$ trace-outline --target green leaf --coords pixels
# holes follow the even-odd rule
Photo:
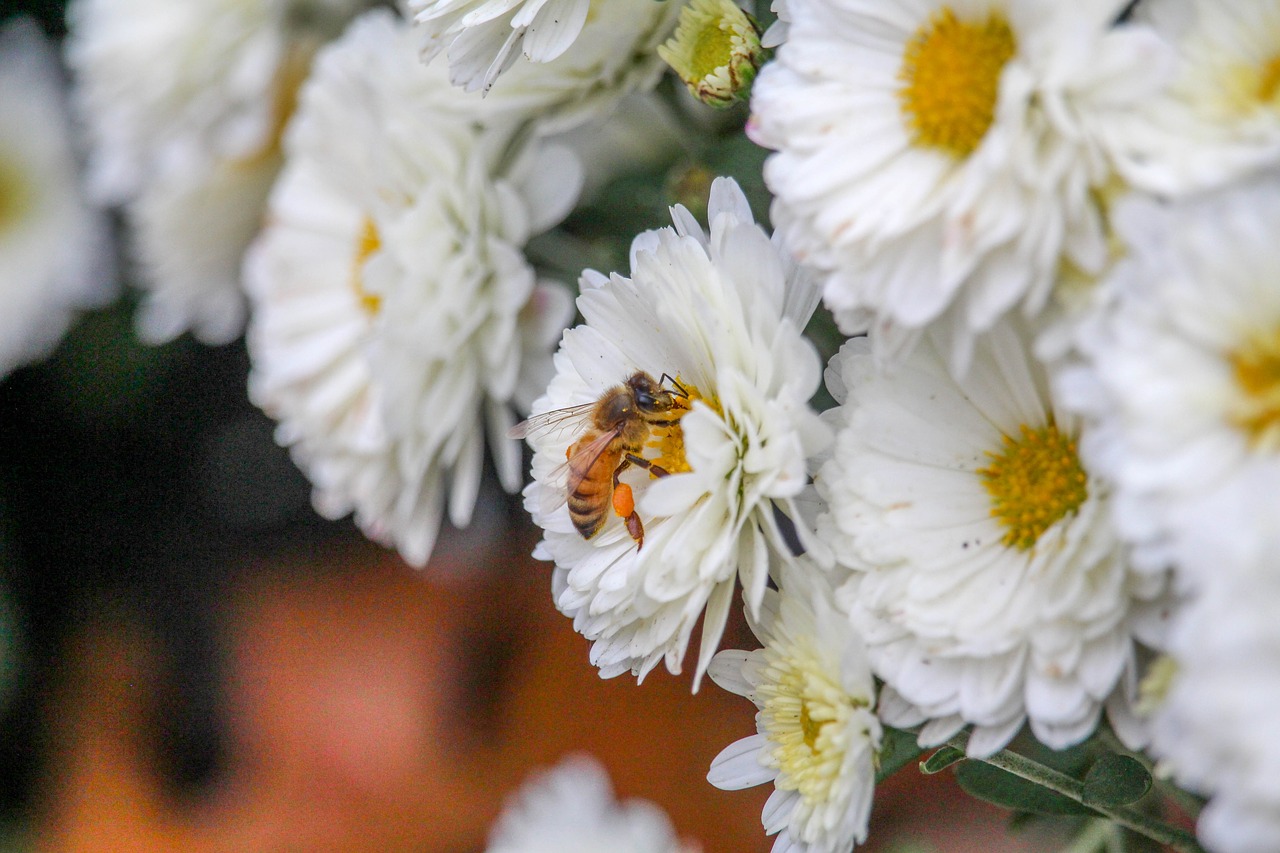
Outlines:
[[[1084,779],[1083,799],[1086,804],[1103,807],[1112,807],[1128,805],[1142,798],[1152,786],[1152,777],[1145,767],[1137,760],[1127,755],[1108,753],[1101,756],[1089,770]]]
[[[960,764],[956,769],[956,778],[962,788],[971,795],[1004,807],[1030,813],[1049,815],[1098,815],[1093,810],[1067,797],[981,761],[971,760]]]
[[[920,764],[920,771],[927,775],[935,774],[965,759],[966,755],[963,750],[948,746],[944,746]]]
[[[916,734],[885,726],[879,756],[879,765],[876,776],[877,785],[922,755],[924,750],[916,744]]]

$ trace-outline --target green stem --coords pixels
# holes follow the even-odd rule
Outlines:
[[[1083,803],[1083,782],[1009,750],[1002,750],[995,755],[979,760],[1067,797],[1100,813],[1119,825],[1182,853],[1206,853],[1191,834],[1168,825],[1136,810],[1124,807],[1110,807]],[[946,744],[962,750],[967,749],[968,735],[963,733],[950,739]]]

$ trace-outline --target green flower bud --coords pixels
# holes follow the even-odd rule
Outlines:
[[[682,11],[676,33],[668,42],[658,48],[658,53],[679,75],[694,96],[703,102],[716,107],[725,107],[746,96],[766,53],[760,42],[760,34],[754,21],[732,0],[695,0]]]

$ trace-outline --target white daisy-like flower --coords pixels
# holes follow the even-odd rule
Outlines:
[[[241,333],[245,306],[238,276],[242,255],[260,225],[263,202],[280,164],[279,141],[316,48],[334,35],[370,0],[188,0],[179,4],[157,0],[75,0],[68,8],[67,60],[76,75],[76,104],[90,143],[88,186],[96,201],[126,205],[145,294],[138,318],[139,335],[149,342],[162,343],[189,329],[208,344],[225,343]]]
[[[423,32],[422,50],[424,61],[430,61],[447,48],[451,80],[468,91],[490,88],[499,75],[511,68],[521,54],[532,63],[545,63],[560,57],[580,35],[591,11],[591,0],[407,0],[408,9]]]
[[[1276,707],[1280,706],[1280,619],[1276,619],[1276,602],[1280,600],[1280,529],[1276,525],[1275,502],[1234,496],[1223,508],[1267,534],[1261,548],[1255,536],[1248,554],[1237,549],[1225,560],[1233,569],[1206,576],[1204,586],[1172,626],[1168,651],[1177,665],[1172,683],[1152,719],[1150,752],[1185,786],[1211,798],[1197,821],[1197,835],[1214,853],[1253,853],[1273,849],[1280,834],[1280,786],[1275,771],[1280,755],[1274,734]],[[1259,480],[1259,495],[1274,489],[1277,471],[1253,470],[1248,478]]]
[[[116,292],[113,254],[106,221],[100,213],[90,208],[81,192],[62,75],[55,54],[34,22],[19,18],[0,31],[0,169],[0,291],[3,295],[3,308],[0,312],[0,377],[21,365],[46,355],[62,336],[77,310],[106,303]]]
[[[577,305],[586,323],[566,332],[555,360],[557,375],[533,411],[546,414],[577,406],[588,412],[604,397],[614,401],[579,428],[542,428],[541,414],[530,423],[534,481],[526,489],[526,505],[546,534],[534,554],[556,562],[552,585],[557,605],[594,644],[590,658],[606,678],[630,670],[642,676],[662,660],[677,673],[694,626],[705,609],[695,685],[719,642],[738,578],[749,608],[758,608],[766,585],[770,552],[789,554],[773,513],[779,509],[795,517],[794,499],[806,485],[806,460],[827,441],[827,432],[807,403],[820,382],[820,360],[801,332],[817,301],[817,289],[754,221],[745,197],[733,181],[719,178],[712,185],[708,212],[710,236],[682,206],[672,208],[674,226],[640,234],[631,247],[631,277],[585,272]],[[605,447],[591,447],[594,436],[605,436]]]
[[[525,115],[538,114],[542,133],[558,132],[610,115],[625,96],[652,90],[667,67],[656,50],[675,31],[685,0],[597,0],[578,40],[553,62],[519,64],[504,75],[501,83],[488,92],[485,101],[489,110],[502,110]]]
[[[707,779],[719,788],[735,790],[773,781],[776,789],[763,809],[766,834],[779,834],[773,850],[801,853],[842,853],[865,841],[883,729],[875,713],[875,686],[862,639],[855,633],[846,616],[834,606],[833,593],[819,567],[802,561],[785,573],[781,592],[766,590],[759,613],[746,612],[750,625],[765,647],[754,651],[721,651],[714,658],[707,674],[721,687],[750,699],[758,706],[757,734],[732,743],[715,758]]]
[[[824,299],[847,334],[875,327],[881,356],[899,355],[917,339],[920,328],[949,313],[954,317],[952,349],[958,373],[963,370],[974,333],[986,330],[1015,305],[1032,315],[1044,306],[1061,262],[1095,273],[1107,259],[1101,210],[1091,191],[1111,176],[1099,144],[1100,126],[1159,87],[1165,76],[1167,46],[1147,28],[1112,23],[1127,4],[1122,0],[1063,3],[1053,0],[788,0],[789,34],[774,63],[763,68],[753,88],[750,136],[775,152],[766,163],[764,179],[776,197],[772,217],[790,250],[825,273]]]
[[[450,112],[461,97],[442,74],[418,62],[408,26],[388,11],[374,11],[355,21],[341,40],[320,54],[285,143],[286,164],[270,200],[268,224],[247,258],[245,275],[253,309],[249,333],[251,398],[280,423],[277,436],[315,484],[314,501],[322,514],[334,518],[353,511],[360,526],[375,540],[395,544],[410,563],[426,563],[447,501],[452,524],[465,527],[475,504],[487,434],[499,477],[512,492],[520,486],[520,448],[505,438],[513,401],[533,399],[550,376],[549,354],[571,311],[565,287],[539,281],[521,251],[529,237],[555,224],[573,205],[580,179],[577,163],[565,150],[537,144],[519,147],[508,128],[478,124],[466,112]]]
[[[833,453],[814,480],[827,508],[818,517],[818,534],[854,576],[838,591],[854,625],[866,639],[873,668],[887,685],[881,696],[881,716],[888,724],[906,727],[928,720],[919,742],[932,746],[971,723],[970,754],[980,756],[998,751],[1028,719],[1034,734],[1049,747],[1062,748],[1090,735],[1105,704],[1114,727],[1131,743],[1139,739],[1128,705],[1135,671],[1135,640],[1159,643],[1166,573],[1133,568],[1108,518],[1108,487],[1085,469],[1077,456],[1078,420],[1053,405],[1044,372],[1027,351],[1026,337],[1004,322],[978,341],[969,373],[957,381],[930,334],[890,377],[876,370],[870,341],[848,342],[828,369],[827,386],[842,405],[830,416],[840,425]]]
[[[788,0],[773,0],[770,9],[776,16],[776,20],[772,23],[762,36],[761,41],[762,46],[769,48],[777,47],[786,41],[788,37],[791,18],[788,4]]]
[[[1253,184],[1167,206],[1136,197],[1118,208],[1113,222],[1129,253],[1100,286],[1107,297],[1096,319],[1081,324],[1077,342],[1081,362],[1060,372],[1055,387],[1064,404],[1092,422],[1080,449],[1091,465],[1115,484],[1114,520],[1121,534],[1139,547],[1138,557],[1149,565],[1176,564],[1188,575],[1223,571],[1223,557],[1267,533],[1231,514],[1207,509],[1209,500],[1225,507],[1233,490],[1272,508],[1280,504],[1280,478],[1260,492],[1265,479],[1247,476],[1255,468],[1280,469],[1280,287],[1275,274],[1280,267],[1280,248],[1273,237],[1280,225],[1280,174]]]
[[[1110,140],[1120,171],[1132,183],[1148,191],[1170,194],[1220,187],[1262,167],[1280,164],[1280,3],[1275,0],[1145,0],[1136,7],[1135,18],[1148,23],[1177,49],[1177,70],[1169,87],[1157,97],[1146,99],[1111,128]]]
[[[682,843],[665,813],[656,805],[646,800],[632,799],[620,802],[615,798],[606,770],[593,758],[581,754],[568,756],[556,767],[535,775],[510,799],[491,831],[486,853],[597,853],[607,850],[617,853],[697,853],[697,845]]]

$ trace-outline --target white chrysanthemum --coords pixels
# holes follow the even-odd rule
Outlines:
[[[754,651],[722,651],[714,659],[707,673],[720,687],[750,699],[758,706],[757,734],[738,741],[723,750],[713,762],[707,779],[719,788],[735,790],[773,781],[776,789],[763,809],[766,834],[780,833],[773,850],[800,853],[845,853],[866,839],[882,727],[874,711],[875,687],[862,639],[853,630],[846,616],[835,608],[831,590],[817,565],[801,562],[785,573],[781,594],[767,589],[758,616],[747,610],[747,619],[765,648]]]
[[[104,217],[87,206],[78,184],[78,168],[72,144],[62,77],[55,55],[36,24],[23,18],[0,30],[0,154],[0,293],[4,302],[0,314],[0,377],[20,365],[44,356],[61,338],[77,309],[102,304],[116,293],[110,238]]]
[[[591,0],[407,0],[408,9],[423,32],[422,50],[424,61],[430,61],[447,48],[451,81],[469,91],[490,88],[499,75],[511,68],[521,54],[532,63],[545,63],[560,57],[580,35],[591,11]]]
[[[1055,386],[1065,404],[1093,421],[1080,449],[1088,461],[1115,484],[1115,521],[1122,535],[1140,546],[1139,557],[1151,565],[1176,563],[1186,571],[1216,573],[1224,568],[1223,555],[1266,533],[1230,514],[1206,510],[1206,500],[1227,501],[1216,493],[1239,491],[1268,506],[1280,506],[1280,478],[1267,491],[1258,491],[1260,479],[1245,477],[1255,467],[1280,468],[1280,281],[1280,249],[1274,237],[1280,225],[1280,175],[1252,185],[1168,206],[1136,198],[1118,209],[1114,221],[1129,253],[1102,285],[1108,297],[1098,318],[1083,325],[1077,340],[1083,363],[1062,372]]]
[[[842,404],[831,416],[840,425],[832,458],[822,466],[814,482],[827,507],[818,519],[818,534],[854,575],[838,594],[868,644],[873,670],[886,682],[880,713],[887,723],[904,727],[930,719],[919,738],[924,745],[942,742],[967,723],[974,726],[969,753],[982,756],[1000,749],[1027,719],[1038,739],[1056,749],[1078,742],[1093,731],[1104,703],[1121,734],[1134,742],[1128,704],[1135,668],[1135,638],[1157,643],[1166,573],[1134,570],[1110,525],[1106,486],[1083,469],[1076,454],[1077,420],[1053,406],[1042,369],[1032,360],[1022,336],[1005,322],[978,340],[971,369],[961,381],[954,380],[931,334],[890,377],[876,371],[868,340],[848,342],[828,369],[828,387]]]
[[[772,217],[790,250],[825,273],[824,299],[848,334],[876,327],[880,355],[896,354],[912,345],[921,328],[949,312],[955,317],[953,348],[957,371],[963,371],[973,333],[985,330],[1015,305],[1035,314],[1045,303],[1062,260],[1095,273],[1107,258],[1102,219],[1091,191],[1110,176],[1098,143],[1099,126],[1161,85],[1168,49],[1149,29],[1111,24],[1127,4],[1122,0],[994,0],[902,0],[886,3],[861,0],[789,0],[790,32],[775,61],[763,69],[753,88],[750,135],[776,152],[766,163],[765,180],[776,197]]]
[[[646,92],[654,87],[667,67],[657,53],[657,48],[675,31],[684,0],[609,0],[605,2],[596,1],[580,37],[565,53],[550,63],[522,63],[511,69],[485,99],[488,109],[538,116],[543,134],[574,127],[611,113],[621,98],[636,92]]]
[[[178,4],[162,0],[75,0],[68,8],[67,60],[76,73],[76,102],[91,144],[88,180],[91,193],[99,202],[126,205],[146,294],[138,318],[139,333],[147,342],[166,342],[189,328],[203,341],[222,344],[238,336],[244,321],[244,300],[238,275],[243,252],[259,227],[264,200],[279,167],[279,138],[317,45],[337,33],[369,0],[187,0]]]
[[[630,278],[586,272],[577,306],[586,322],[566,333],[555,361],[557,376],[533,410],[543,413],[591,403],[641,370],[660,380],[683,401],[674,427],[655,428],[642,455],[673,474],[656,480],[633,464],[621,480],[633,492],[644,535],[641,549],[612,509],[601,507],[608,519],[594,537],[584,540],[570,519],[562,470],[567,451],[579,436],[574,430],[532,430],[534,482],[526,489],[526,505],[546,534],[535,555],[556,561],[553,584],[557,605],[594,644],[591,658],[606,678],[630,670],[642,676],[662,660],[677,673],[694,626],[705,609],[697,674],[702,674],[721,636],[738,578],[749,607],[758,607],[767,582],[769,552],[786,552],[774,515],[776,507],[794,516],[793,499],[806,484],[806,459],[826,442],[827,433],[807,403],[821,381],[818,355],[800,333],[817,302],[816,289],[754,221],[746,199],[732,180],[718,179],[712,185],[709,207],[710,237],[683,207],[672,208],[675,227],[642,233],[632,244]]]
[[[1177,618],[1170,632],[1169,653],[1177,663],[1172,685],[1152,719],[1151,753],[1173,772],[1178,782],[1212,798],[1197,823],[1197,834],[1214,853],[1253,853],[1273,849],[1280,834],[1280,783],[1274,770],[1280,762],[1280,751],[1275,738],[1275,709],[1280,706],[1280,619],[1276,619],[1276,604],[1280,599],[1280,538],[1274,498],[1263,497],[1274,488],[1279,471],[1254,469],[1246,479],[1258,480],[1256,497],[1233,495],[1221,510],[1237,513],[1235,517],[1268,533],[1263,544],[1255,536],[1247,553],[1234,548],[1224,561],[1234,569],[1207,576],[1202,591]]]
[[[605,769],[595,760],[585,755],[574,755],[565,759],[556,767],[536,775],[510,800],[491,831],[486,853],[599,853],[606,850],[616,853],[696,853],[697,846],[681,844],[670,821],[659,807],[645,800],[633,799],[619,803],[615,798]]]
[[[510,131],[483,127],[447,108],[459,97],[442,75],[418,62],[407,26],[389,12],[372,12],[355,21],[342,40],[321,54],[286,140],[286,164],[270,200],[268,225],[246,259],[246,284],[252,300],[250,394],[280,425],[277,435],[313,481],[317,508],[331,518],[353,511],[360,526],[378,541],[394,542],[408,562],[423,564],[430,554],[446,498],[452,523],[464,527],[474,506],[487,432],[499,475],[511,491],[519,487],[519,448],[503,436],[514,420],[509,408],[514,399],[532,400],[550,375],[549,352],[571,308],[564,287],[538,284],[521,250],[529,237],[552,225],[571,208],[580,180],[577,163],[562,150],[536,145],[514,156]]]
[[[1275,0],[1145,0],[1136,7],[1135,18],[1149,23],[1177,49],[1177,71],[1169,88],[1158,97],[1147,99],[1112,128],[1112,142],[1120,171],[1137,186],[1153,192],[1176,193],[1220,187],[1260,167],[1280,164],[1280,3]]]

